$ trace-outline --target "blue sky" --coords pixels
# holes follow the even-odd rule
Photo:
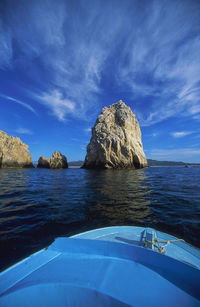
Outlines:
[[[102,108],[122,99],[135,113],[141,125],[143,145],[147,158],[191,162],[200,162],[200,0],[137,1],[131,0],[84,0],[80,1],[54,0],[0,0],[0,129],[14,136],[19,136],[29,147],[34,162],[42,155],[49,157],[56,149],[66,155],[69,161],[84,159],[91,134],[91,129]]]

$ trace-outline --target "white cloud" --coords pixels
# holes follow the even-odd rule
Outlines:
[[[191,134],[194,132],[188,131],[181,131],[177,132],[172,132],[171,135],[175,138],[180,138]]]
[[[9,96],[2,94],[0,94],[0,98],[1,97],[6,100],[9,101],[11,101],[20,105],[27,109],[36,115],[37,115],[37,114],[34,108],[30,106],[30,105],[19,100]]]
[[[195,159],[197,163],[197,159],[198,159],[200,164],[200,158],[199,160],[200,153],[200,149],[198,148],[195,149],[191,148],[182,148],[178,149],[156,149],[148,151],[147,152],[147,157],[150,158],[161,160],[178,161],[189,162],[194,160],[192,159]]]
[[[88,133],[90,132],[91,134],[92,128],[90,126],[89,128],[85,128],[84,130],[87,134]]]
[[[62,93],[58,90],[53,90],[52,92],[48,93],[44,93],[40,96],[37,97],[39,101],[40,101],[47,106],[58,119],[58,120],[62,121],[66,120],[65,119],[66,114],[71,113],[72,115],[75,111],[75,103],[63,97]]]
[[[113,7],[111,3],[105,4],[105,11],[102,7],[101,3],[97,1],[93,1],[89,2],[89,9],[85,10],[85,6],[81,1],[77,4],[76,11],[70,2],[60,1],[55,3],[54,1],[42,2],[40,0],[23,2],[19,0],[18,5],[8,8],[6,14],[9,18],[5,18],[9,31],[7,35],[4,35],[6,41],[5,46],[9,45],[9,53],[3,48],[4,54],[10,54],[6,59],[9,64],[19,68],[30,66],[30,73],[37,76],[42,72],[38,68],[35,58],[42,64],[42,68],[45,72],[41,87],[46,94],[42,94],[44,102],[50,98],[51,103],[47,103],[52,109],[58,119],[63,120],[66,114],[70,109],[70,101],[76,106],[76,115],[88,119],[87,112],[91,115],[99,111],[100,103],[97,97],[101,91],[100,83],[102,79],[102,73],[105,72],[105,65],[108,59],[115,47],[118,35],[122,29],[123,23],[122,10],[126,15],[127,9],[127,5],[120,7]],[[65,100],[64,106],[48,88],[51,83],[51,88],[60,88],[62,93],[65,98],[59,98],[59,100]],[[13,58],[13,45],[8,42],[14,40],[18,51]],[[4,65],[6,61],[2,59],[0,66]],[[115,25],[111,19],[115,19]]]
[[[135,109],[143,126],[152,125],[172,116],[188,116],[198,120],[200,115],[199,87],[200,77],[200,67],[199,6],[198,1],[148,1],[141,5],[136,1],[106,1],[102,7],[102,1],[89,1],[86,7],[84,1],[77,1],[76,10],[73,1],[25,1],[18,0],[16,4],[5,9],[5,15],[0,22],[0,67],[31,68],[30,72],[33,76],[42,74],[41,78],[42,100],[48,105],[59,120],[64,120],[67,114],[76,111],[76,115],[88,119],[87,114],[91,116],[100,110],[101,96],[108,89],[108,93],[129,92],[130,99],[137,102]],[[141,112],[140,99],[143,104],[146,97],[145,106]],[[57,89],[52,92],[49,88]],[[59,94],[55,94],[59,87]]]
[[[147,126],[152,125],[173,116],[193,116],[195,119],[200,112],[200,89],[199,85],[200,79],[200,38],[197,29],[200,29],[200,24],[197,12],[198,10],[191,1],[191,4],[179,1],[171,2],[159,1],[161,2],[149,2],[148,9],[148,13],[139,30],[135,31],[130,34],[125,46],[122,50],[118,70],[118,83],[124,86],[128,85],[133,94],[133,99],[137,101],[144,97],[149,101],[148,107],[140,116],[140,120],[143,126]],[[138,108],[136,105],[136,112],[140,113],[141,106],[138,102]]]
[[[14,131],[20,134],[22,134],[33,135],[34,133],[30,130],[29,129],[20,127],[21,128],[19,128]]]
[[[8,30],[6,32],[3,28],[2,20],[0,19],[0,56],[0,67],[4,69],[5,69],[11,66],[10,65],[12,58],[13,54],[12,47],[12,41],[11,36]]]

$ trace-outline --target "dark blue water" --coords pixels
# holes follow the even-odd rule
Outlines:
[[[32,169],[0,169],[0,260],[1,270],[23,258],[31,253],[49,245],[57,236],[67,236],[91,229],[113,225],[130,225],[149,226],[185,239],[188,242],[200,248],[200,167],[194,167],[186,168],[182,167],[152,167],[147,169],[135,170],[110,170],[98,171],[73,168],[64,170]]]

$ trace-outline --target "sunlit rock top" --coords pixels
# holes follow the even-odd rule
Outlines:
[[[108,108],[104,107],[95,124],[92,130],[92,136],[90,142],[87,147],[87,153],[83,167],[86,168],[98,168],[107,169],[112,168],[116,169],[127,168],[135,169],[147,166],[147,161],[143,149],[141,137],[141,132],[138,121],[135,114],[132,111],[121,99],[119,102],[113,104]]]
[[[0,168],[15,167],[33,167],[32,160],[32,159],[29,152],[29,147],[20,140],[20,138],[16,137],[9,136],[4,132],[0,129]]]
[[[47,159],[42,156],[39,158],[37,167],[40,168],[46,168],[57,169],[68,168],[67,158],[59,152],[57,152],[55,151],[52,156],[51,158],[47,158]]]

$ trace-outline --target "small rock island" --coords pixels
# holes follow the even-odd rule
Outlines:
[[[32,163],[32,158],[31,158],[28,145],[25,144],[17,137],[8,136],[6,133],[1,130],[0,131],[0,168],[18,167],[23,168],[30,168],[34,167]]]
[[[37,167],[40,168],[60,169],[68,168],[67,158],[59,152],[57,152],[55,151],[52,156],[51,158],[47,158],[47,159],[42,156],[39,158]]]
[[[132,111],[121,99],[119,102],[112,104],[109,108],[105,107],[103,108],[102,112],[97,119],[92,131],[92,136],[90,142],[87,147],[87,154],[82,168],[93,169],[136,169],[149,166],[148,165],[143,149],[141,137],[141,132],[138,121],[135,114]]]

